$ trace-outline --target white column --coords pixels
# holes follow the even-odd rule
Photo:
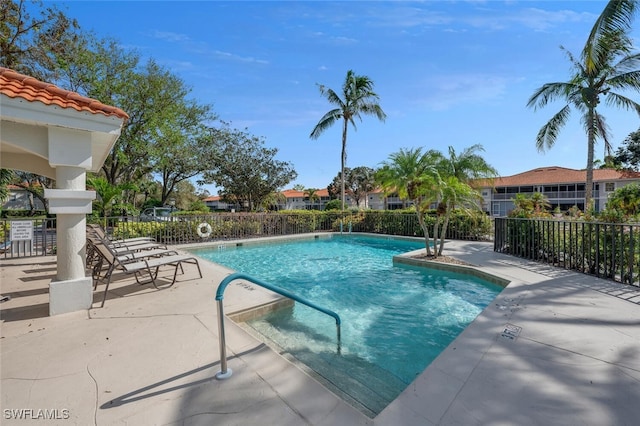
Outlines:
[[[58,259],[57,278],[58,281],[72,280],[85,278],[86,260],[85,250],[86,244],[86,213],[57,213],[57,255]],[[56,168],[56,185],[58,189],[85,192],[86,173],[83,168],[60,166]]]
[[[93,291],[92,278],[86,275],[86,215],[92,211],[92,201],[95,197],[95,191],[86,191],[86,170],[90,168],[92,162],[90,133],[58,128],[49,128],[48,141],[49,164],[56,169],[56,189],[45,189],[45,196],[49,201],[49,212],[57,215],[57,277],[49,285],[49,314],[53,315],[90,309],[93,301]]]

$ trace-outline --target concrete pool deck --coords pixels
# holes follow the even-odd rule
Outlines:
[[[12,299],[1,303],[0,350],[2,424],[154,425],[599,425],[636,425],[640,416],[640,289],[526,261],[492,252],[492,243],[451,241],[446,244],[446,254],[480,267],[483,271],[511,281],[493,303],[393,402],[371,420],[233,322],[225,320],[228,362],[233,374],[227,381],[213,378],[220,369],[217,312],[214,298],[217,285],[231,271],[202,260],[203,280],[190,264],[173,288],[162,290],[137,285],[134,279],[117,279],[112,286],[105,307],[48,318],[48,284],[55,275],[55,257],[45,257],[1,260],[1,292]],[[227,315],[276,299],[272,294],[240,280],[229,285],[223,301]],[[102,293],[99,287],[94,300],[101,300]]]

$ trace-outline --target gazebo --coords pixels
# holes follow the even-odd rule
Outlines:
[[[26,171],[55,179],[56,189],[44,189],[44,196],[49,200],[49,212],[57,215],[56,237],[57,241],[57,277],[49,284],[49,314],[53,315],[91,308],[93,298],[92,279],[86,276],[86,214],[91,213],[95,192],[86,190],[86,171],[98,172],[119,137],[128,115],[120,109],[60,88],[0,66],[0,168]]]

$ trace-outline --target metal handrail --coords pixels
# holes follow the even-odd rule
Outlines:
[[[338,345],[337,347],[338,353],[340,353],[341,331],[341,320],[338,314],[328,309],[319,306],[309,301],[286,290],[262,281],[243,273],[233,273],[224,278],[218,286],[215,298],[218,303],[220,355],[221,371],[216,374],[216,379],[224,379],[229,378],[232,374],[232,370],[227,367],[226,350],[226,342],[224,326],[223,294],[227,286],[234,280],[243,279],[301,303],[318,311],[326,314],[334,318],[336,322],[337,336]]]

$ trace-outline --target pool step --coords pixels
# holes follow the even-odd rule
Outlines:
[[[290,322],[283,328],[277,327],[264,320],[258,320],[248,323],[252,328],[279,347],[283,354],[293,361],[327,387],[366,414],[372,417],[378,414],[406,388],[407,384],[399,380],[396,376],[364,359],[353,354],[337,354],[337,346],[335,341],[308,330],[301,330],[307,327],[298,324],[294,325]],[[300,340],[303,335],[305,340]]]

